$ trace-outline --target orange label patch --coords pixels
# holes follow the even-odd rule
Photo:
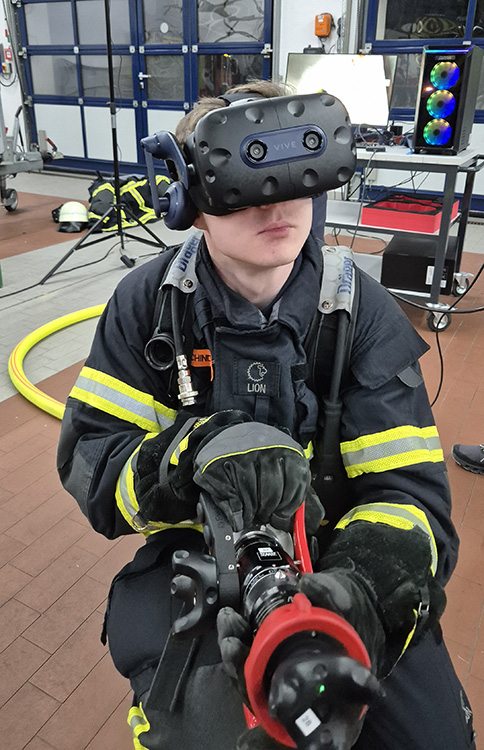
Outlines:
[[[191,367],[212,367],[212,356],[210,350],[206,349],[194,349],[192,353],[191,362]]]

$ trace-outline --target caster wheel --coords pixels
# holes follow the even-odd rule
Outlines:
[[[460,284],[455,278],[452,285],[452,294],[455,296],[462,296],[469,288],[469,279],[465,278],[463,284]]]
[[[12,212],[17,208],[18,204],[18,198],[17,191],[11,188],[7,188],[5,194],[4,205],[7,211]]]
[[[129,257],[125,255],[121,255],[121,260],[128,268],[132,268],[135,264],[135,262],[136,262],[134,258],[129,258]]]
[[[429,312],[427,316],[427,325],[430,330],[434,332],[442,332],[446,330],[449,326],[451,322],[451,315],[447,313],[443,313]]]

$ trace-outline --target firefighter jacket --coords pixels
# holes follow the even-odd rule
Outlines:
[[[350,490],[341,500],[339,529],[357,520],[377,521],[401,528],[418,527],[427,534],[432,551],[432,569],[441,584],[447,581],[456,563],[458,540],[450,519],[450,495],[443,455],[418,362],[428,348],[386,290],[361,270],[355,268],[361,286],[347,379],[342,392],[343,410],[341,423],[340,448]],[[133,270],[119,284],[100,319],[90,353],[67,402],[58,452],[58,469],[65,488],[73,495],[94,528],[111,539],[133,531],[137,505],[133,478],[140,444],[173,424],[179,403],[172,389],[172,373],[160,372],[149,366],[143,351],[153,332],[157,292],[172,254],[162,252],[157,258]],[[227,287],[214,270],[202,239],[197,253],[196,270],[198,285],[193,295],[193,341],[188,355],[195,388],[201,394],[193,414],[208,415],[218,410],[238,408],[250,412],[254,419],[288,429],[305,447],[315,431],[320,396],[308,388],[305,381],[306,356],[303,343],[318,307],[323,270],[322,250],[311,236],[302,250],[293,273],[267,315]],[[144,533],[166,533],[164,523],[152,524]]]

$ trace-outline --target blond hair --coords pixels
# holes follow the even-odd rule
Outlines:
[[[199,101],[189,113],[181,119],[176,128],[175,135],[181,146],[185,143],[188,137],[195,129],[196,125],[201,118],[208,113],[213,110],[227,106],[226,102],[223,99],[214,97],[202,97]],[[280,84],[265,80],[253,80],[246,83],[235,86],[226,91],[225,95],[237,93],[257,94],[266,98],[285,96],[293,93],[291,89],[284,84]]]

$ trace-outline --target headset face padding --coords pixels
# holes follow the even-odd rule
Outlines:
[[[185,145],[185,157],[189,165],[191,176],[188,192],[191,199],[199,210],[212,215],[224,215],[239,209],[313,196],[343,186],[351,177],[356,167],[356,151],[352,128],[346,109],[338,99],[326,93],[318,93],[238,102],[210,112],[201,118]]]

